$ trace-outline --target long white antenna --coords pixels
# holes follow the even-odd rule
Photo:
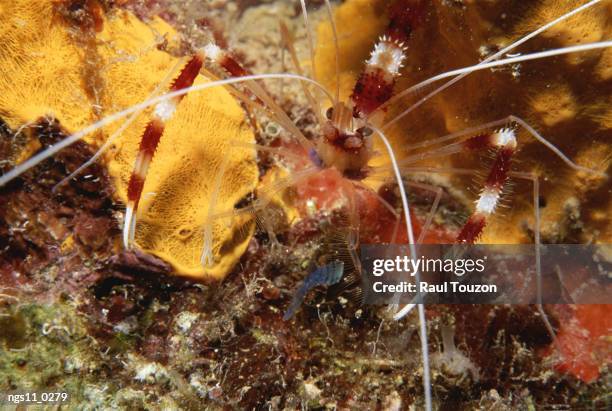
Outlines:
[[[325,0],[326,7],[332,30],[335,50],[335,57],[336,91],[335,97],[337,103],[339,100],[340,86],[340,76],[339,53],[339,47],[337,29],[330,2],[329,0]]]
[[[323,91],[329,100],[333,103],[333,96],[319,83],[307,77],[294,74],[281,73],[265,74],[252,75],[215,81],[207,83],[196,85],[159,96],[145,101],[108,116],[73,134],[33,156],[0,177],[0,188],[9,182],[33,167],[70,145],[81,139],[85,136],[135,112],[139,111],[155,105],[160,102],[164,101],[193,92],[221,86],[262,79],[291,79],[309,82],[313,84]]]
[[[490,61],[495,60],[534,37],[563,21],[599,3],[602,0],[593,0],[577,8],[544,25],[513,43],[483,60],[478,64],[484,64]],[[390,126],[421,105],[432,97],[459,81],[470,73],[464,73],[442,85],[425,96],[391,120],[383,125],[381,128],[384,129]],[[392,98],[376,110],[377,111],[392,104],[406,95],[411,93],[405,90]]]
[[[390,158],[392,166],[398,185],[405,219],[411,257],[415,262],[417,258],[414,235],[410,213],[409,204],[400,170],[390,143],[382,131],[372,126],[369,127],[375,131],[383,142]],[[423,367],[423,382],[425,398],[425,406],[427,411],[432,410],[431,384],[428,348],[427,330],[424,305],[418,304],[418,310],[420,330],[420,337]],[[420,290],[420,274],[419,270],[415,270],[415,277],[418,291]]]
[[[333,104],[334,98],[321,84],[310,78],[294,74],[280,73],[272,74],[259,74],[221,80],[193,86],[172,92],[146,101],[109,116],[87,127],[28,159],[0,177],[0,187],[56,153],[87,135],[132,113],[154,105],[160,102],[195,91],[203,90],[209,88],[255,80],[266,79],[294,79],[309,82],[324,92],[326,96]],[[571,53],[611,47],[612,41],[598,42],[557,49],[496,61],[482,65],[471,66],[443,73],[433,77],[410,88],[411,92],[442,79],[489,68],[524,61]]]
[[[473,72],[510,64],[560,55],[606,48],[612,47],[612,39],[607,41],[597,42],[560,48],[533,53],[495,61],[483,64],[482,63],[442,73],[423,81],[409,88],[405,92],[408,94],[412,93],[431,84],[446,78],[452,77],[463,74],[469,74]]]

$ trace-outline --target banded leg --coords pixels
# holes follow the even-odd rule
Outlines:
[[[487,218],[495,211],[507,180],[511,162],[517,146],[516,134],[513,128],[503,128],[491,133],[482,132],[467,139],[421,153],[410,156],[400,162],[403,167],[427,159],[446,156],[464,151],[482,150],[492,147],[495,151],[495,159],[476,203],[476,209],[466,222],[457,239],[458,243],[474,243],[480,236],[486,224]],[[556,147],[542,136],[532,127],[520,118],[511,115],[505,118],[416,145],[421,148],[455,139],[461,139],[468,135],[510,122],[515,122],[548,148],[557,156],[572,168],[577,170],[594,174],[602,173],[575,164]]]
[[[487,222],[487,219],[496,209],[509,176],[511,161],[516,149],[517,143],[515,133],[513,129],[502,129],[492,134],[488,135],[485,134],[473,137],[466,141],[466,147],[473,149],[480,149],[490,147],[496,149],[495,159],[492,165],[483,187],[476,202],[476,206],[474,211],[462,228],[456,240],[457,243],[467,243],[472,244],[480,237]]]
[[[276,121],[296,138],[305,149],[309,150],[314,148],[313,144],[308,140],[297,126],[292,121],[285,112],[264,89],[257,81],[249,80],[244,83],[247,88],[258,100],[262,104],[266,106]],[[244,68],[240,64],[231,54],[214,44],[210,43],[204,48],[206,56],[212,62],[217,64],[233,77],[242,77],[247,76],[251,73]]]
[[[402,167],[427,159],[447,156],[464,151],[479,151],[490,148],[495,150],[495,158],[476,203],[476,208],[465,224],[457,238],[457,243],[474,243],[480,236],[486,224],[486,220],[495,210],[498,204],[508,177],[512,158],[516,150],[517,144],[515,129],[510,128],[503,128],[491,133],[482,133],[461,142],[455,143],[423,153],[411,156],[401,161]]]
[[[561,22],[591,7],[600,2],[600,0],[592,0],[562,15],[554,20],[547,23],[509,45],[489,56],[479,63],[479,65],[498,59],[507,54],[514,49],[522,44]],[[381,129],[385,130],[428,100],[432,97],[443,91],[457,82],[469,74],[469,72],[459,75],[438,87],[434,90],[423,97],[392,119],[381,125]],[[372,116],[376,116],[377,112],[385,110],[390,106],[404,97],[411,94],[413,90],[410,88],[397,94],[376,109]]]
[[[515,123],[526,131],[534,138],[545,146],[556,156],[574,170],[596,175],[602,175],[603,173],[599,171],[580,166],[575,163],[550,142],[539,133],[530,125],[522,119],[514,115],[509,116],[483,124],[419,143],[411,144],[410,150],[425,148],[455,140],[460,140],[460,142],[447,145],[441,149],[433,149],[424,153],[416,154],[404,159],[399,163],[402,165],[408,165],[423,159],[427,159],[457,153],[463,150],[462,141],[477,134],[481,134],[485,131],[511,123]]]
[[[101,147],[96,152],[93,156],[63,179],[51,189],[54,193],[58,188],[77,176],[94,163],[111,147],[116,139],[122,135],[125,130],[129,127],[144,110],[144,108],[133,113],[132,113],[113,134],[109,136]],[[165,89],[181,66],[185,64],[184,60],[179,60],[169,71],[164,78],[147,97],[147,100],[158,97],[162,90]]]
[[[532,204],[534,220],[534,237],[536,277],[537,308],[550,335],[556,344],[556,335],[547,315],[543,309],[542,296],[541,252],[540,248],[541,244],[540,224],[541,220],[539,206],[539,176],[533,173],[521,172],[509,172],[508,177],[530,181],[533,187],[532,196]],[[447,174],[473,175],[477,173],[476,170],[471,169],[453,168],[421,167],[408,167],[401,170],[408,172]],[[402,311],[406,310],[402,316],[407,314],[414,306],[414,304],[408,304]]]
[[[421,24],[423,18],[425,5],[421,0],[396,0],[391,5],[389,9],[390,22],[384,34],[380,37],[355,85],[351,98],[353,105],[353,117],[366,118],[379,107],[392,97],[396,80],[400,74],[400,70],[406,57],[407,45],[413,29]]]
[[[155,106],[152,118],[147,125],[141,139],[134,167],[128,183],[128,202],[126,210],[123,233],[124,248],[130,248],[134,239],[136,217],[139,203],[149,167],[165,128],[165,124],[172,116],[183,96],[178,96],[171,99],[161,101]],[[194,54],[171,84],[170,88],[171,92],[190,87],[199,73],[204,61],[204,53],[200,50]]]

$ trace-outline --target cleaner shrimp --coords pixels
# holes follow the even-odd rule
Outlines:
[[[279,191],[302,184],[314,184],[321,175],[335,183],[336,195],[344,200],[341,207],[347,216],[346,244],[348,255],[345,271],[360,273],[359,248],[363,197],[368,196],[393,215],[394,222],[389,241],[393,243],[403,236],[408,243],[412,257],[416,257],[416,245],[423,242],[432,225],[442,193],[439,187],[409,180],[405,177],[411,173],[472,175],[475,171],[469,168],[418,166],[421,162],[466,153],[492,151],[494,158],[475,202],[475,207],[455,238],[456,243],[474,243],[480,239],[488,222],[497,211],[510,179],[523,179],[533,183],[532,205],[535,224],[533,229],[536,251],[540,243],[539,180],[535,173],[512,171],[511,165],[524,137],[534,139],[573,170],[598,175],[602,173],[575,163],[526,121],[508,111],[506,117],[414,144],[404,141],[410,150],[425,149],[400,159],[386,131],[427,101],[472,73],[568,54],[572,55],[611,47],[612,41],[594,42],[511,56],[517,47],[562,22],[596,5],[599,1],[591,1],[554,19],[475,64],[444,72],[397,92],[414,38],[423,28],[429,5],[425,1],[393,0],[388,9],[388,26],[375,44],[348,99],[340,99],[340,56],[337,31],[330,1],[325,1],[333,33],[335,52],[335,89],[329,91],[312,72],[308,77],[298,60],[290,34],[284,29],[280,29],[297,74],[253,74],[246,70],[232,53],[212,43],[197,50],[175,78],[166,93],[107,117],[37,154],[0,177],[0,187],[60,150],[104,126],[150,107],[155,107],[152,116],[144,131],[128,188],[128,197],[122,237],[125,248],[133,247],[138,211],[145,181],[167,121],[180,113],[180,100],[187,94],[214,87],[231,86],[233,95],[249,109],[263,112],[291,136],[292,141],[276,145],[234,143],[262,153],[271,153],[285,160],[288,175],[257,191],[255,198],[230,210],[217,210],[214,198],[223,183],[226,162],[231,153],[225,153],[220,173],[213,177],[214,191],[203,226],[202,264],[214,264],[216,247],[211,228],[212,221],[230,220],[240,215],[255,215],[264,213]],[[312,140],[297,126],[260,82],[268,78],[299,82],[315,116],[318,135]],[[417,307],[423,370],[424,408],[432,410],[432,400],[425,307],[422,303],[394,307],[393,318],[399,320]],[[421,228],[416,231],[408,195],[410,187],[427,190],[436,196]],[[365,183],[366,178],[375,175],[393,176],[399,194],[401,213],[380,193]],[[207,63],[230,77],[196,85],[192,83]],[[396,109],[405,98],[417,95],[446,79],[450,79],[406,108]],[[374,139],[379,140],[389,164],[375,167],[370,163],[376,155]],[[313,36],[310,30],[306,2],[301,0],[300,4],[307,29],[311,58],[314,63]],[[275,243],[274,226],[264,217],[260,223]],[[387,119],[392,111],[396,117]],[[85,168],[81,167],[71,177]]]

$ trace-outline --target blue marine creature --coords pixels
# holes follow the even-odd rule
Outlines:
[[[318,268],[309,274],[296,291],[294,295],[291,303],[284,315],[283,320],[290,320],[296,312],[302,303],[308,291],[319,285],[333,285],[339,282],[342,277],[344,267],[344,263],[341,261],[333,261],[333,262]]]

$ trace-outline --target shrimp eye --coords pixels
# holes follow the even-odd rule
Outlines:
[[[329,107],[326,111],[326,118],[329,120],[331,120],[333,115],[333,107]]]
[[[356,130],[360,135],[361,135],[364,137],[369,137],[374,132],[368,127],[362,127]]]

